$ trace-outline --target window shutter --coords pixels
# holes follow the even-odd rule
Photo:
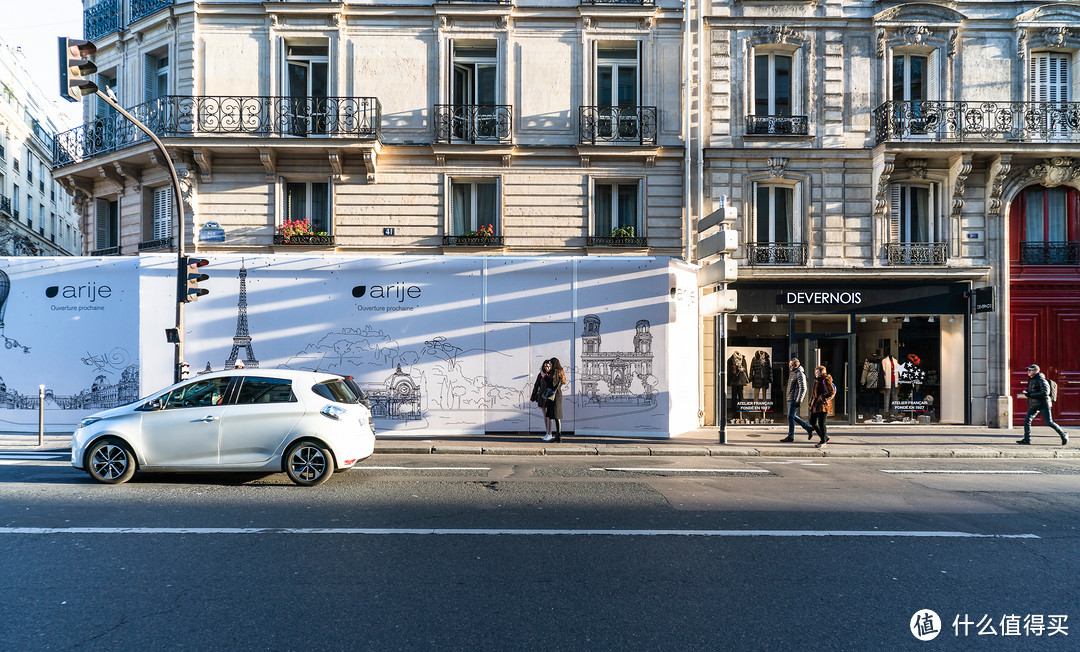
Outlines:
[[[100,197],[95,200],[95,218],[96,222],[95,227],[95,249],[101,249],[110,246],[109,241],[109,201]]]
[[[154,189],[153,202],[153,239],[168,238],[171,234],[171,209],[172,189],[170,185]]]
[[[900,242],[900,222],[901,187],[897,185],[890,186],[890,216],[889,225],[888,242],[894,244]]]
[[[791,104],[791,115],[796,116],[805,115],[802,102],[802,88],[804,83],[803,68],[803,50],[801,47],[792,54],[792,65],[790,82]]]
[[[926,99],[932,101],[940,99],[943,95],[940,91],[940,78],[939,73],[940,63],[939,50],[935,49],[931,53],[928,59],[927,92]]]
[[[454,62],[455,54],[453,37],[447,40],[447,61],[448,65],[446,83],[446,104],[453,104],[454,100]]]
[[[644,67],[643,45],[641,41],[636,41],[637,57],[637,74],[636,105],[640,106],[644,105]]]
[[[157,98],[157,71],[159,67],[159,62],[157,57],[148,54],[143,56],[144,76],[144,101],[150,101]]]
[[[807,228],[807,237],[803,238],[803,214],[802,210],[803,204],[801,194],[802,184],[797,184],[791,191],[792,215],[792,243],[809,242],[809,237],[810,230]]]
[[[1069,56],[1059,54],[1049,55],[1050,63],[1049,62],[1050,71],[1050,81],[1049,101],[1054,102],[1066,102],[1069,98]]]

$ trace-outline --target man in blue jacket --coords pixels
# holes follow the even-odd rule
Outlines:
[[[1057,432],[1061,439],[1062,445],[1066,445],[1068,441],[1068,434],[1053,421],[1051,413],[1052,402],[1050,394],[1050,383],[1040,371],[1039,365],[1033,364],[1027,367],[1027,372],[1029,379],[1027,390],[1021,397],[1026,397],[1028,404],[1028,408],[1024,426],[1024,438],[1017,441],[1018,445],[1031,445],[1030,433],[1032,423],[1036,415],[1041,414],[1047,425]]]
[[[800,361],[796,358],[792,358],[789,363],[790,374],[786,392],[788,412],[789,432],[786,438],[781,440],[782,443],[794,442],[795,426],[797,422],[809,435],[814,432],[810,425],[799,417],[800,406],[807,393],[807,381],[804,370],[800,365]]]

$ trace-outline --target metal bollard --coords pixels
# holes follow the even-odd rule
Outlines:
[[[39,385],[39,399],[38,422],[38,447],[43,446],[44,442],[44,409],[45,389],[45,385]]]

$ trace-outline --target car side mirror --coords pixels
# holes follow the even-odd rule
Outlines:
[[[155,411],[160,410],[164,408],[164,402],[159,398],[148,401],[138,408],[140,412],[141,411]]]

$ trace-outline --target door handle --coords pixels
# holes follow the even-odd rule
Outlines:
[[[211,415],[207,415],[201,419],[195,420],[198,421],[210,423],[208,422],[218,421],[219,417]]]

